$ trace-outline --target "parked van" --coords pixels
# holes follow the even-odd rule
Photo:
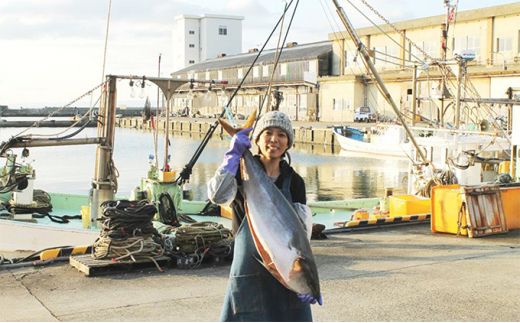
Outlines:
[[[355,110],[354,118],[354,122],[374,122],[376,121],[376,117],[375,113],[373,113],[369,107],[363,106],[364,107],[360,107]]]

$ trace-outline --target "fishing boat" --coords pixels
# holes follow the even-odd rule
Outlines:
[[[194,165],[217,126],[217,121],[212,125],[191,159],[179,174],[170,168],[169,139],[172,98],[176,90],[182,86],[192,86],[194,82],[217,84],[221,81],[209,80],[184,80],[167,78],[126,75],[108,75],[100,87],[103,93],[99,112],[102,121],[97,124],[97,137],[74,139],[70,136],[37,139],[21,136],[12,139],[0,147],[0,157],[6,158],[6,166],[0,170],[0,180],[3,188],[12,188],[2,193],[1,199],[19,207],[34,207],[34,191],[31,185],[33,170],[16,163],[16,154],[9,152],[15,148],[92,144],[96,145],[96,159],[92,184],[92,193],[88,196],[74,196],[66,194],[49,194],[53,205],[52,214],[62,218],[66,215],[81,213],[81,217],[68,220],[68,223],[58,225],[52,221],[52,217],[36,218],[21,218],[11,214],[6,217],[0,217],[0,250],[11,250],[16,249],[35,250],[64,245],[91,244],[99,234],[98,220],[102,215],[101,205],[106,201],[129,198],[134,199],[146,198],[154,203],[159,203],[162,193],[167,193],[172,201],[170,208],[178,214],[188,215],[196,220],[218,222],[230,227],[232,223],[222,213],[207,215],[203,213],[208,203],[204,201],[191,201],[183,199],[182,187],[189,179]],[[134,82],[151,82],[158,86],[166,99],[163,160],[159,166],[159,155],[155,154],[147,174],[139,181],[139,185],[132,197],[124,197],[116,196],[117,187],[115,166],[113,162],[113,151],[115,136],[117,82],[123,80]],[[400,112],[384,85],[380,84],[380,88],[401,121],[401,126],[388,127],[388,136],[394,138],[392,144],[379,140],[375,133],[370,133],[370,142],[365,137],[366,133],[350,128],[335,128],[334,131],[343,148],[363,153],[383,152],[391,156],[401,156],[407,152],[415,156],[414,164],[432,168],[432,161],[439,156],[446,156],[440,161],[445,165],[457,159],[451,153],[466,153],[465,146],[461,145],[466,137],[446,135],[443,141],[437,141],[427,137],[423,139],[417,137],[407,125]],[[356,209],[363,208],[369,209],[381,205],[381,198],[335,201],[314,202],[309,204],[315,214],[313,222],[322,224],[331,229],[337,221],[351,219]],[[334,1],[345,25],[359,46],[361,57],[365,60],[373,75],[378,76],[374,66],[370,64],[370,58],[367,50],[354,33],[339,4]],[[447,142],[453,142],[453,150],[448,154],[437,150],[434,154],[420,145],[430,142],[441,150],[445,148]],[[414,171],[410,179],[410,183],[423,179],[427,171],[420,173]],[[228,107],[233,99],[232,95],[222,112],[221,117],[230,113]],[[484,143],[480,141],[469,143],[480,149]],[[482,183],[482,177],[476,173],[471,175]],[[504,148],[501,142],[495,150]],[[433,172],[428,174],[431,178],[437,175]],[[435,164],[436,169],[443,167]],[[392,222],[383,219],[383,223]],[[239,85],[235,91],[241,90]],[[473,165],[468,164],[468,169]]]
[[[384,129],[384,134],[377,133],[376,130],[371,128],[365,131],[356,128],[345,126],[337,126],[333,128],[333,132],[342,149],[347,152],[364,153],[374,155],[399,157],[406,158],[409,148],[409,144],[405,140],[405,133],[401,126],[393,125],[395,126],[389,126]],[[379,131],[383,131],[381,127]]]
[[[171,108],[171,98],[176,89],[181,86],[189,85],[194,80],[185,80],[151,77],[139,77],[128,75],[108,75],[102,87],[102,96],[99,116],[107,122],[98,123],[97,137],[76,139],[69,135],[49,138],[36,138],[26,135],[14,136],[0,146],[0,155],[6,159],[6,165],[0,169],[1,188],[0,199],[3,205],[9,205],[9,209],[0,210],[0,250],[37,250],[59,246],[90,245],[98,238],[101,227],[99,220],[102,216],[102,205],[105,201],[126,199],[135,200],[146,199],[157,205],[165,192],[172,200],[167,204],[171,211],[179,216],[185,216],[197,221],[210,221],[231,227],[228,209],[223,206],[207,213],[208,201],[194,201],[183,198],[183,185],[189,179],[193,166],[217,125],[213,125],[192,158],[180,173],[171,169],[168,146],[170,131],[169,113],[164,113],[165,119],[163,160],[161,166],[156,152],[141,179],[136,178],[138,185],[130,196],[115,196],[117,186],[113,161],[113,150],[107,147],[113,147],[115,140],[115,113],[117,86],[119,80],[133,80],[154,83],[162,90],[166,100],[166,112]],[[52,192],[46,195],[34,189],[35,173],[30,163],[19,157],[15,149],[23,149],[22,155],[26,154],[25,150],[31,147],[80,145],[96,144],[96,159],[91,194],[85,196]],[[347,219],[356,208],[371,208],[379,204],[378,198],[335,201],[313,202],[309,205],[315,213],[315,221],[331,229],[338,218]],[[78,134],[83,128],[79,128],[72,133]],[[160,220],[153,223],[160,227]],[[33,216],[37,212],[44,216]],[[155,128],[154,136],[159,132]]]

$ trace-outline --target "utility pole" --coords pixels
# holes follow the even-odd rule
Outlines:
[[[417,65],[414,65],[413,72],[413,76],[412,81],[413,85],[412,92],[412,126],[415,126],[416,123],[417,107]]]
[[[448,34],[450,19],[450,15],[451,7],[450,0],[444,0],[444,4],[446,8],[446,14],[445,21],[442,25],[441,48],[441,58],[444,63],[447,58],[447,48]],[[444,117],[445,101],[444,103],[445,95],[445,91],[446,85],[444,77],[441,77],[440,89],[441,93],[440,112],[439,110],[438,117],[440,126],[444,126]]]
[[[512,130],[512,117],[513,119],[512,112],[513,106],[512,104],[508,104],[507,106],[508,110],[507,123],[507,129],[508,135]],[[510,86],[507,90],[506,94],[507,94],[509,100],[512,100],[513,98],[513,88],[511,87]]]
[[[160,89],[161,88],[157,87],[157,100],[156,105],[155,122],[154,143],[155,164],[157,170],[159,166],[158,161],[158,124],[159,116],[160,96]],[[162,54],[159,54],[158,59],[158,78],[160,78],[161,68],[161,58]]]
[[[455,124],[455,128],[458,129],[460,128],[460,117],[461,97],[461,93],[463,74],[465,69],[464,68],[465,61],[461,58],[460,58],[456,61],[458,61],[458,69],[457,82],[457,86],[455,110],[455,118],[454,122]]]

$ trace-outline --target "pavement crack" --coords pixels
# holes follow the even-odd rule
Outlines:
[[[165,303],[169,303],[173,301],[193,300],[200,299],[204,299],[208,297],[209,296],[196,296],[194,297],[189,297],[169,299],[166,299],[159,301],[141,302],[133,304],[129,304],[99,309],[105,311],[123,309],[129,308],[137,306],[143,306],[155,304]],[[58,315],[61,317],[66,317],[71,315],[75,315],[85,313],[89,313],[92,311],[90,310],[87,310],[83,311],[75,311],[72,313],[66,313]],[[65,322],[68,319],[64,319]]]
[[[475,255],[468,255],[464,257],[456,259],[448,259],[436,261],[428,263],[413,265],[406,266],[398,268],[391,269],[378,271],[369,273],[362,273],[355,275],[349,276],[352,278],[356,278],[365,276],[369,276],[378,275],[382,273],[398,272],[399,271],[412,268],[416,268],[420,267],[429,266],[440,264],[448,262],[454,262],[463,261],[482,258],[486,258],[492,256],[501,255],[511,253],[511,250],[507,250],[505,251],[501,251],[483,254]]]
[[[36,299],[45,310],[54,318],[58,321],[61,321],[36,295],[31,291],[29,287],[24,284],[23,279],[27,276],[38,272],[26,273],[24,273],[24,274],[18,277],[11,271],[9,271],[16,281],[18,281],[23,288],[35,299]]]

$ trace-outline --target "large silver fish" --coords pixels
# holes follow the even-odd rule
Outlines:
[[[255,159],[249,150],[244,153],[241,163],[241,171],[243,182],[243,192],[245,196],[246,215],[256,248],[265,267],[278,281],[289,289],[299,294],[308,294],[318,299],[320,295],[319,279],[316,265],[303,223],[293,206],[275,185]],[[232,135],[239,129],[234,129],[224,120],[220,120],[222,127]]]

